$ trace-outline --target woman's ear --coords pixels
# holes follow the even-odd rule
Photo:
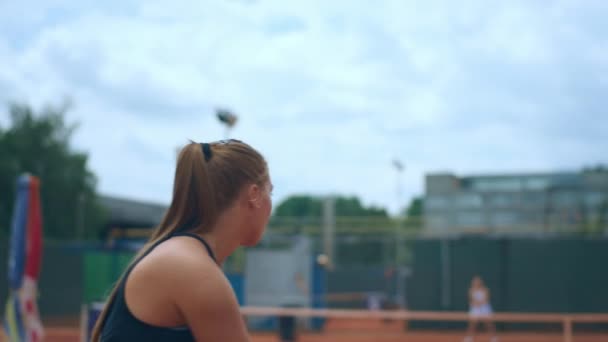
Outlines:
[[[256,208],[260,208],[261,206],[262,189],[257,184],[253,184],[248,187],[247,194],[248,202],[251,206]]]

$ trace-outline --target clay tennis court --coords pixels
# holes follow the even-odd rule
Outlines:
[[[379,320],[345,319],[330,320],[327,323],[326,329],[321,333],[303,333],[298,336],[298,342],[345,342],[349,341],[368,342],[395,342],[399,341],[414,342],[459,342],[463,340],[464,331],[441,332],[422,331],[406,332],[402,330],[403,325],[399,322],[383,322]],[[501,342],[564,342],[564,336],[558,332],[511,332],[498,335]],[[76,327],[48,327],[45,342],[80,342],[80,330]],[[603,334],[575,333],[572,341],[579,342],[597,342],[608,341],[608,333]],[[250,342],[280,342],[276,333],[254,333]],[[489,341],[491,336],[480,334],[474,341]]]

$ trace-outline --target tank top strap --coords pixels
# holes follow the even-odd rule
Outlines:
[[[133,268],[145,257],[150,253],[159,245],[167,240],[172,236],[170,235],[160,239],[146,249],[137,259],[133,260],[133,261],[127,270],[126,269],[125,277],[123,277],[123,281],[126,281],[127,276],[128,276]]]
[[[211,258],[217,263],[217,260],[213,251],[208,243],[200,236],[196,234],[187,232],[179,232],[181,233],[176,233],[171,235],[171,237],[184,236],[190,237],[195,239],[202,243]]]

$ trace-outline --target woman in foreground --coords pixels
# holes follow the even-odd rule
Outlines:
[[[92,341],[219,341],[234,342],[249,341],[248,334],[235,295],[220,266],[227,257],[239,246],[251,246],[259,241],[270,216],[272,187],[266,162],[258,152],[245,143],[235,140],[229,140],[207,144],[189,143],[179,154],[176,170],[172,202],[164,218],[112,291],[93,331]]]

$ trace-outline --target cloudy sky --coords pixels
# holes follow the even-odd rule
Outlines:
[[[241,118],[230,136],[247,141],[267,156],[275,186],[275,201],[295,193],[359,195],[366,204],[383,205],[393,210],[424,190],[424,173],[450,171],[460,174],[569,170],[608,161],[608,0],[552,1],[548,0],[370,1],[199,0],[175,1],[35,1],[0,1],[0,102],[26,101],[37,107],[69,97],[75,102],[68,118],[81,124],[73,145],[90,153],[91,168],[98,174],[101,193],[165,203],[169,202],[176,148],[189,140],[212,141],[225,136],[213,113],[217,106],[232,108]],[[396,195],[397,176],[390,162],[397,157],[407,166],[402,177],[402,197]],[[3,109],[0,124],[8,117]]]

